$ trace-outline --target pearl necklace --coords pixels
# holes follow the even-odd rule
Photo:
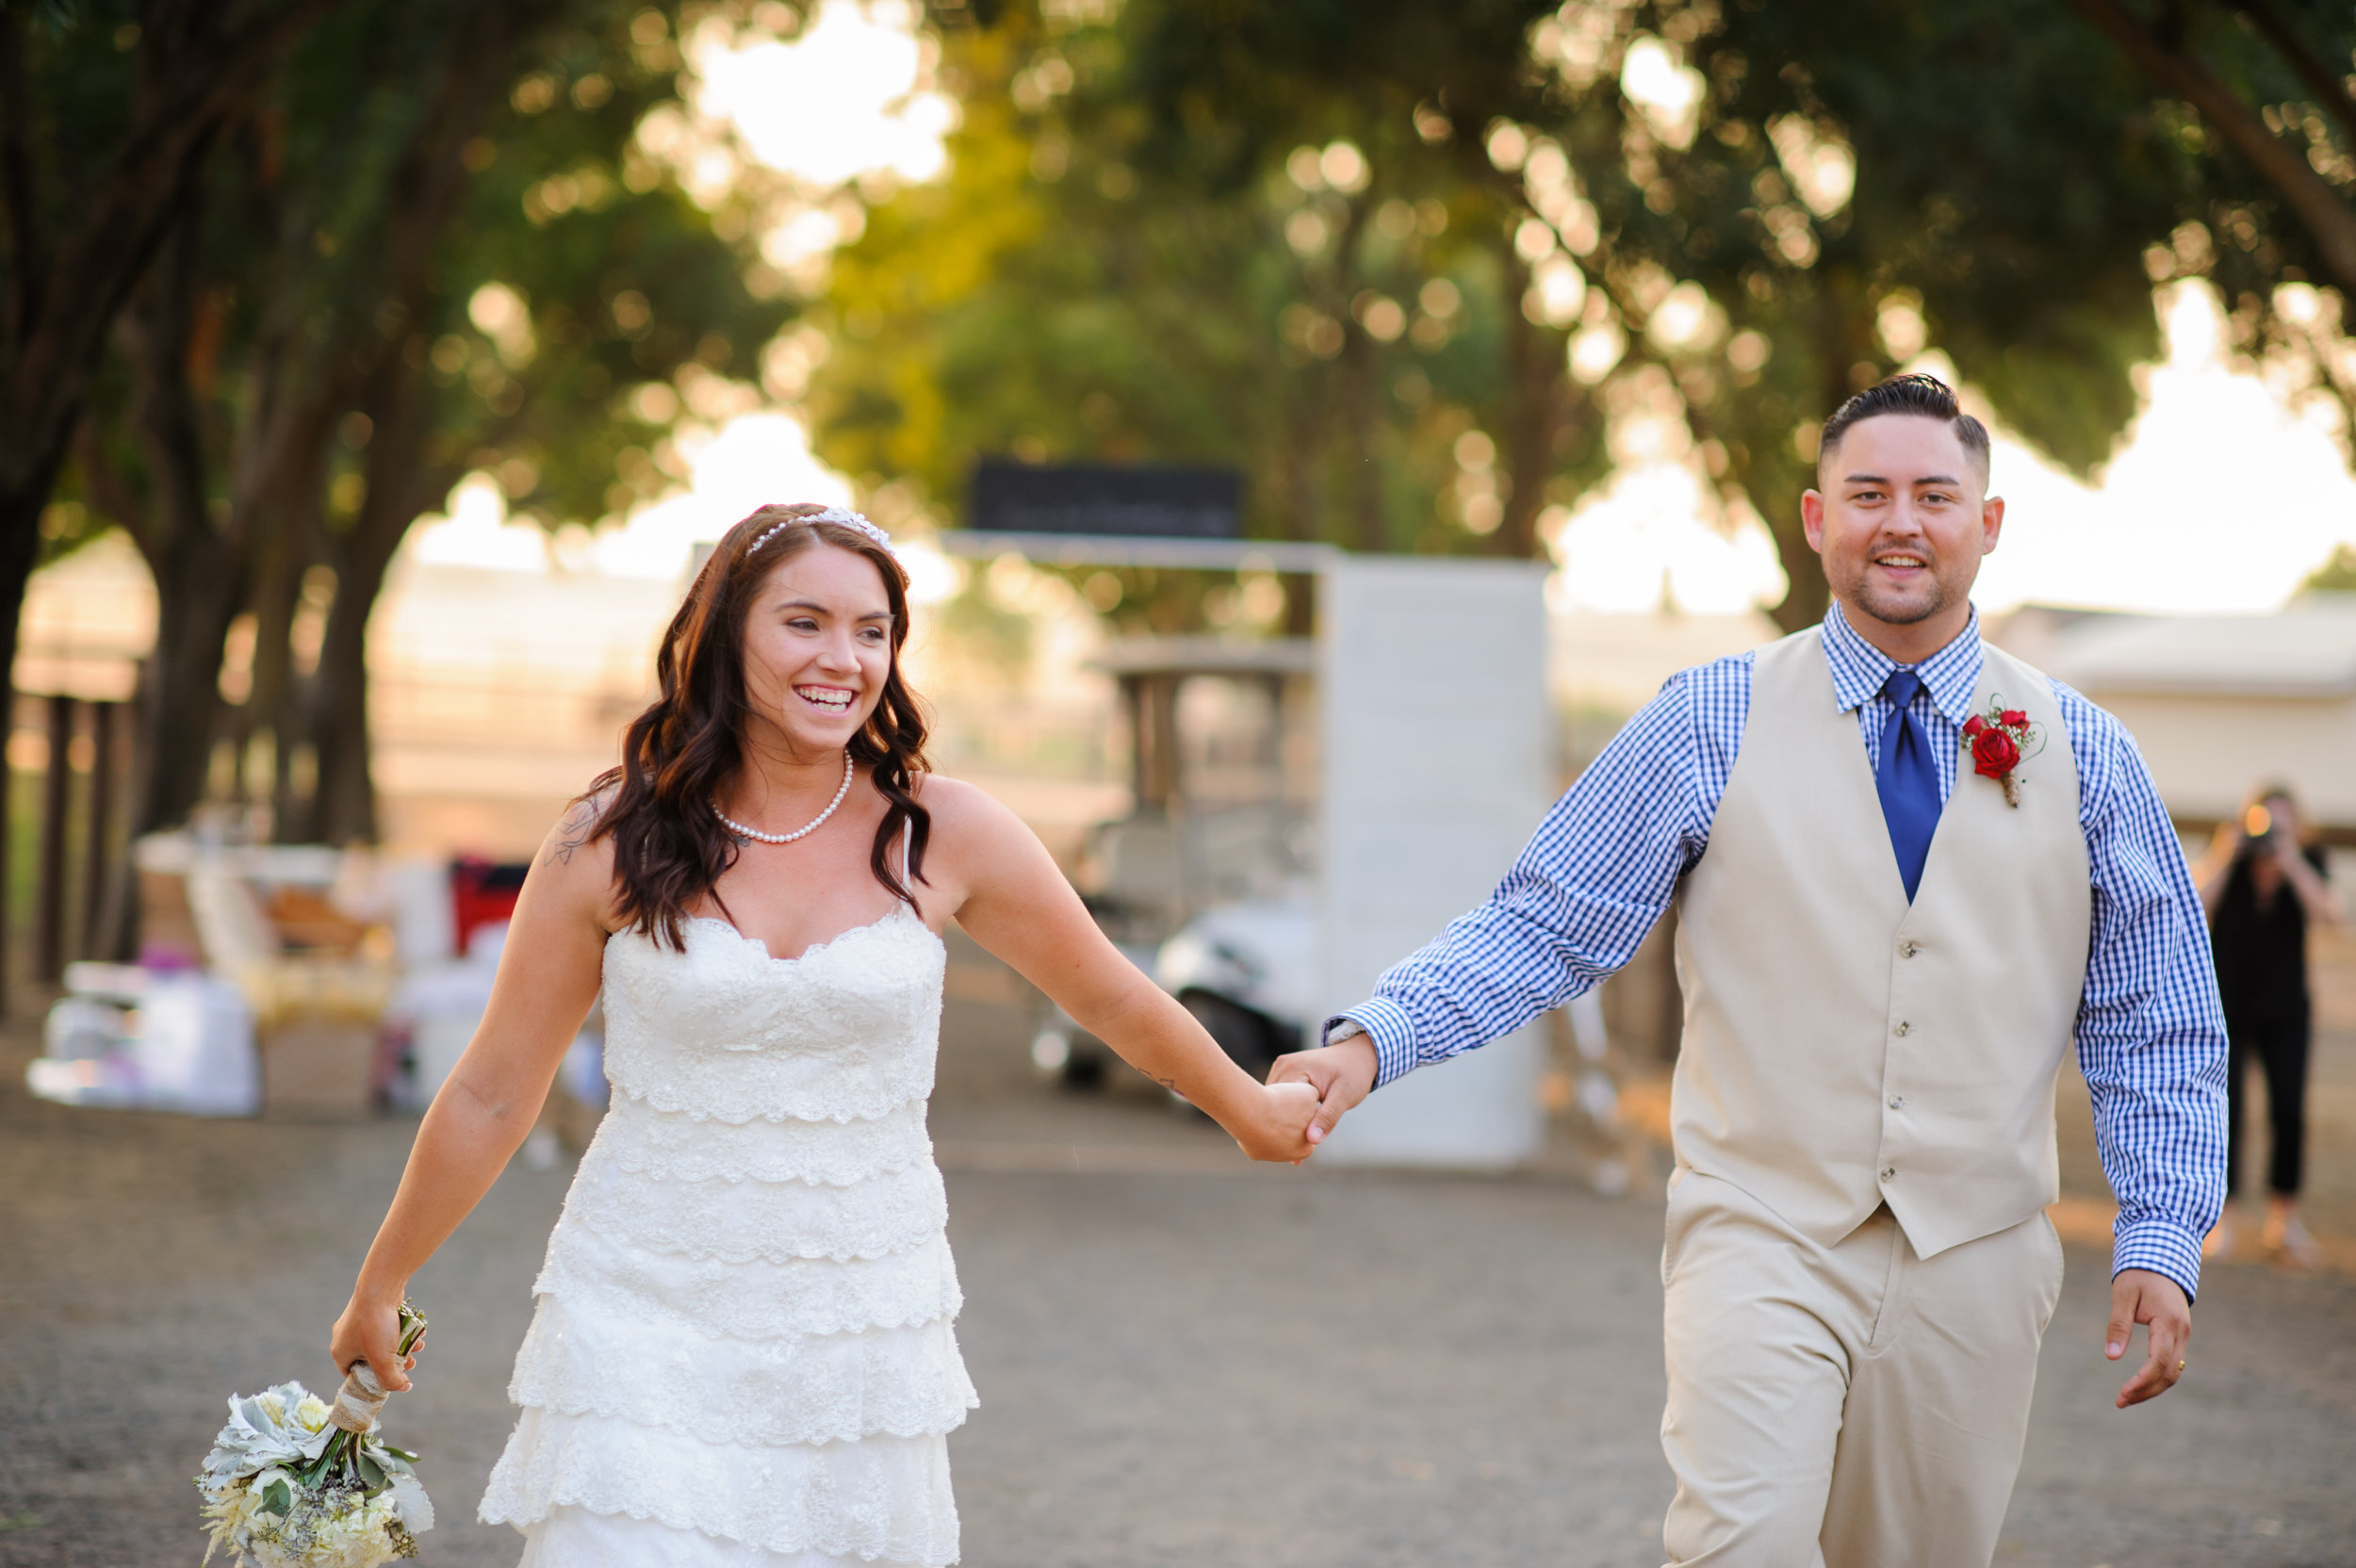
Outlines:
[[[765,833],[737,822],[721,812],[716,803],[712,803],[715,817],[728,828],[740,837],[773,844],[793,842],[813,832],[832,816],[847,795],[854,775],[854,762],[847,749],[844,755],[845,766],[842,783],[831,802],[817,817],[798,830],[783,834]]]

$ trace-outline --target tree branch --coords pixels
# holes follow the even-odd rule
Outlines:
[[[2312,235],[2326,269],[2342,287],[2356,292],[2356,210],[2287,143],[2270,133],[2257,114],[2197,59],[2164,42],[2119,0],[2071,0],[2077,9],[2121,46],[2128,56],[2165,90],[2187,101],[2277,191]]]
[[[2356,97],[2351,96],[2345,83],[2315,56],[2271,7],[2257,0],[2232,0],[2234,9],[2241,13],[2275,49],[2321,106],[2334,117],[2348,132],[2356,136]]]

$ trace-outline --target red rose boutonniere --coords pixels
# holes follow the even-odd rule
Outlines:
[[[1962,729],[1962,743],[1971,754],[1976,775],[1996,779],[2002,785],[2008,807],[2019,808],[2019,784],[2014,771],[2022,760],[2041,751],[2045,740],[2041,728],[2032,724],[2024,710],[2005,708],[1999,694],[1985,716],[1975,714],[1966,720]]]

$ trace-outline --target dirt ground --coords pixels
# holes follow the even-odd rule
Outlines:
[[[1547,1166],[1508,1180],[1255,1169],[1230,1156],[1217,1132],[1127,1086],[1077,1098],[1037,1081],[1024,1058],[1025,1019],[975,973],[950,1016],[934,1131],[949,1178],[953,1238],[969,1299],[959,1331],[984,1405],[951,1443],[972,1568],[1500,1568],[1654,1564],[1669,1483],[1659,1452],[1659,1183],[1606,1200]],[[198,1561],[193,1476],[228,1396],[289,1377],[330,1382],[323,1340],[406,1153],[412,1123],[208,1122],[41,1105],[19,1088],[30,1037],[21,1025],[0,1042],[0,1568],[133,1568]],[[1998,1562],[2029,1565],[2356,1565],[2356,1274],[2298,1275],[2253,1261],[2213,1269],[2198,1309],[2192,1376],[2158,1404],[2121,1413],[2109,1401],[2123,1374],[2101,1358],[2104,1255],[2073,1245],[2065,1299],[2048,1340],[2030,1446]],[[446,1524],[426,1538],[424,1561],[451,1568],[512,1564],[517,1538],[470,1517],[512,1418],[502,1389],[532,1306],[527,1291],[570,1171],[515,1167],[414,1287],[435,1324],[418,1391],[387,1410],[396,1438],[417,1448]],[[2332,1115],[2316,1141],[2323,1192],[2356,1191],[2356,1146]],[[2077,1201],[2099,1208],[2084,1131],[2064,1109]],[[2346,1091],[2356,1035],[2328,1034],[2319,1059],[2332,1096]],[[2354,1234],[2336,1197],[2316,1217],[2338,1240]]]

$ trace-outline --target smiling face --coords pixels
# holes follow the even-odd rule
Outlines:
[[[840,752],[866,724],[883,694],[893,661],[892,600],[875,564],[859,553],[815,541],[777,565],[762,583],[744,625],[744,662],[753,743],[778,746],[798,762]]]
[[[1801,505],[1808,542],[1820,555],[1831,591],[1857,632],[1902,664],[1918,662],[1945,645],[1969,623],[1971,591],[1982,557],[1994,549],[2001,531],[2004,502],[1986,497],[1987,472],[1964,448],[1948,420],[1907,414],[1889,414],[1862,419],[1847,428],[1838,447],[1820,460],[1819,489],[1807,492]]]

